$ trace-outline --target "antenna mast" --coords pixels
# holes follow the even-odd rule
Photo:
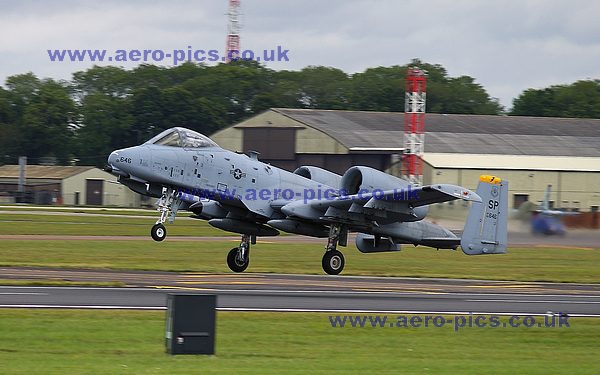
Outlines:
[[[230,57],[239,57],[240,52],[240,27],[239,14],[240,0],[229,0],[228,19],[228,33],[227,38],[226,49],[225,62],[228,63],[231,61]],[[236,51],[234,52],[232,56],[232,51]]]
[[[404,137],[405,159],[403,164],[404,176],[411,184],[421,186],[423,182],[422,168],[424,148],[425,122],[426,92],[426,72],[414,66],[408,69],[406,80],[405,105],[404,128]]]

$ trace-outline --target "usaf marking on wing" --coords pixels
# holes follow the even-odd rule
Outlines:
[[[481,176],[476,192],[455,185],[437,184],[418,187],[412,186],[405,180],[366,166],[352,166],[342,176],[315,166],[303,166],[291,172],[262,163],[255,152],[245,155],[223,149],[206,136],[184,128],[170,128],[141,145],[114,151],[109,157],[105,170],[118,177],[118,181],[140,194],[158,198],[159,218],[151,230],[152,239],[160,242],[166,238],[165,221],[173,222],[178,211],[185,210],[192,212],[194,218],[207,220],[210,225],[228,231],[241,234],[240,244],[228,253],[227,262],[232,271],[241,272],[248,268],[251,243],[255,245],[257,236],[277,236],[280,231],[327,239],[321,266],[327,274],[340,274],[346,261],[337,246],[347,246],[348,232],[357,232],[356,247],[363,253],[398,251],[402,244],[420,245],[444,249],[455,249],[459,246],[468,255],[505,253],[507,245],[508,183],[494,176]],[[445,228],[425,220],[429,205],[458,199],[472,203],[461,239]],[[284,200],[276,193],[264,199],[250,199],[240,191],[290,192]],[[397,191],[406,191],[411,187],[414,194],[401,194],[402,199],[398,199]],[[326,192],[336,192],[326,198]]]

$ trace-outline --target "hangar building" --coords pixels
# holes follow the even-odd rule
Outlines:
[[[480,174],[494,174],[510,181],[511,208],[518,208],[523,201],[541,202],[547,185],[552,185],[551,205],[555,208],[597,212],[600,205],[600,119],[577,119],[479,115],[427,114],[423,173],[425,184],[440,183],[452,183],[475,189]],[[258,115],[220,131],[211,136],[219,145],[230,150],[246,152],[253,150],[260,152],[262,161],[290,170],[302,165],[316,165],[341,174],[351,165],[365,165],[399,175],[403,144],[404,113],[272,108]]]
[[[26,165],[26,178],[24,200],[31,203],[42,204],[91,205],[134,207],[140,207],[140,196],[122,185],[110,182],[115,180],[112,175],[97,168],[89,166],[52,166]],[[11,197],[14,202],[17,195],[19,175],[19,165],[5,165],[0,167],[0,192],[6,197]]]

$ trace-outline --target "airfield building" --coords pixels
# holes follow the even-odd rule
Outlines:
[[[52,166],[30,165],[26,167],[26,177],[24,193],[18,194],[19,165],[5,165],[0,167],[0,194],[5,202],[14,203],[18,201],[30,203],[43,204],[87,205],[133,207],[140,206],[140,195],[133,192],[123,185],[115,183],[112,175],[97,168],[89,166]]]
[[[510,206],[517,209],[525,200],[537,203],[542,201],[547,185],[552,185],[551,207],[577,211],[598,211],[600,204],[600,119],[545,118],[479,115],[427,114],[423,176],[425,184],[452,183],[475,189],[480,174],[494,174],[510,181]],[[241,152],[258,151],[262,161],[290,170],[302,165],[315,165],[341,174],[351,165],[366,165],[398,175],[401,171],[404,113],[399,113],[274,108],[218,132],[210,137],[222,147]]]

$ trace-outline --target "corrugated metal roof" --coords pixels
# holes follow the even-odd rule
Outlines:
[[[567,156],[600,157],[600,119],[578,119],[482,115],[426,114],[426,130],[425,153],[446,153]],[[274,108],[276,112],[324,132],[337,140],[349,149],[386,148],[403,148],[404,113],[355,111],[290,109]]]
[[[49,166],[27,165],[26,170],[26,179],[52,179],[61,180],[95,168],[92,166]],[[5,165],[0,167],[0,178],[19,178],[19,165]]]
[[[559,170],[578,171],[600,171],[600,157],[545,156],[517,155],[499,155],[477,154],[426,153],[423,158],[425,162],[436,168],[484,169],[532,170],[550,170],[555,171]]]

